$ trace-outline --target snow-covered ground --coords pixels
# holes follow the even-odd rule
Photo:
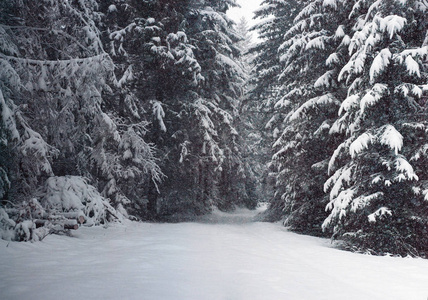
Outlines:
[[[172,224],[130,223],[113,226],[107,229],[101,227],[81,228],[72,237],[60,236],[49,236],[39,243],[10,243],[0,240],[0,299],[44,299],[131,299],[218,300],[222,299],[269,300],[283,299],[300,300],[341,299],[424,300],[428,299],[428,260],[407,258],[379,257],[350,253],[332,248],[328,240],[288,233],[280,224],[250,222],[254,212],[240,210],[233,214],[217,213],[209,217],[201,218],[198,222]]]

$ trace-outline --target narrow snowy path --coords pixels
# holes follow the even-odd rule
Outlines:
[[[288,299],[293,300],[308,299],[349,300],[380,299],[426,300],[428,296],[428,260],[405,258],[379,257],[349,253],[331,248],[329,240],[303,236],[288,232],[278,224],[249,222],[253,213],[241,210],[231,215],[219,213],[195,223],[165,224],[135,223],[114,226],[107,229],[99,228],[82,228],[77,231],[74,238],[59,236],[50,236],[40,243],[8,243],[0,240],[0,299],[6,300],[13,299],[80,299],[209,300],[224,300]]]

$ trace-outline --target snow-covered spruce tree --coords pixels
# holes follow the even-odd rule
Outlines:
[[[101,19],[97,2],[88,0],[77,3],[66,1],[43,1],[35,3],[15,1],[9,1],[11,18],[5,19],[0,26],[2,31],[0,63],[4,66],[1,71],[2,81],[3,98],[10,111],[3,109],[3,123],[9,127],[12,142],[7,144],[6,150],[15,155],[10,173],[10,187],[6,200],[15,205],[29,201],[33,197],[44,198],[35,191],[43,185],[46,179],[54,175],[63,176],[73,175],[89,177],[89,182],[99,188],[103,195],[104,208],[119,216],[111,209],[105,196],[111,198],[115,206],[120,208],[129,201],[129,197],[137,186],[130,179],[142,185],[147,173],[156,176],[158,172],[150,146],[142,140],[141,132],[122,125],[116,116],[114,111],[106,109],[103,95],[112,93],[114,85],[113,63],[104,51],[97,25]],[[77,177],[70,177],[55,182],[66,182],[70,185],[76,184],[81,188],[93,189],[84,178]],[[93,210],[87,210],[87,217],[92,218]]]
[[[250,48],[249,53],[253,56],[251,73],[249,81],[250,83],[245,105],[246,110],[254,113],[254,120],[253,125],[258,133],[256,135],[260,137],[259,142],[255,145],[260,153],[260,163],[265,166],[262,177],[263,187],[266,191],[271,191],[269,187],[273,184],[270,172],[270,158],[273,154],[272,150],[272,146],[278,136],[278,133],[282,127],[281,122],[284,116],[281,112],[275,109],[275,103],[280,99],[279,90],[280,84],[278,80],[281,70],[278,49],[283,42],[283,34],[292,26],[293,20],[303,5],[298,1],[283,1],[267,0],[262,2],[260,8],[255,11],[255,17],[260,19],[259,23],[250,29],[258,32],[259,39],[256,45]],[[270,214],[265,216],[266,220],[279,220],[281,213],[281,208],[266,211]],[[267,193],[264,198],[264,202],[272,199],[272,193]]]
[[[122,103],[121,108],[132,113],[128,121],[132,124],[147,115],[149,123],[147,127],[149,131],[148,137],[151,142],[157,146],[160,166],[166,176],[160,186],[156,186],[153,182],[148,185],[145,192],[147,196],[147,218],[153,218],[157,215],[158,207],[158,198],[164,198],[171,197],[180,199],[187,189],[193,190],[181,180],[185,179],[179,175],[183,168],[177,168],[181,153],[186,153],[188,145],[185,141],[178,141],[182,138],[177,132],[185,132],[194,128],[184,125],[191,119],[185,109],[195,96],[194,90],[202,79],[198,62],[194,58],[193,47],[189,45],[188,38],[183,29],[185,7],[170,2],[165,8],[159,1],[138,3],[133,1],[119,2],[106,6],[106,23],[109,33],[107,39],[110,43],[109,50],[121,72],[119,83],[122,89],[120,97]],[[180,183],[173,187],[170,182],[176,180]]]
[[[279,86],[278,77],[281,71],[278,49],[283,42],[283,35],[292,25],[293,20],[299,11],[297,2],[293,1],[288,1],[264,0],[258,10],[254,11],[254,19],[260,19],[258,24],[249,29],[257,32],[260,40],[248,50],[254,57],[250,80],[251,88],[248,93],[249,103],[254,107],[254,111],[258,111],[263,112],[257,117],[262,120],[259,126],[265,140],[269,140],[267,149],[273,144],[278,129],[276,127],[281,116],[276,115],[273,110],[274,104],[280,99],[278,94]],[[267,135],[264,131],[269,131]]]
[[[201,66],[201,73],[205,79],[199,94],[203,105],[206,106],[209,119],[214,123],[211,131],[204,129],[201,133],[204,138],[201,158],[204,163],[200,167],[201,171],[208,175],[207,179],[210,185],[214,185],[211,191],[219,193],[210,196],[216,205],[222,209],[231,209],[236,204],[243,204],[251,207],[255,206],[255,199],[247,194],[252,180],[248,169],[243,161],[241,151],[243,141],[239,135],[237,128],[239,121],[239,107],[246,76],[245,70],[239,60],[240,51],[237,45],[241,38],[233,28],[233,22],[227,18],[226,13],[228,7],[235,5],[235,1],[210,1],[203,5],[199,3],[192,5],[195,9],[194,13],[188,16],[189,24],[188,29],[190,37],[195,39],[195,54]],[[206,149],[208,145],[212,150]]]
[[[339,110],[339,117],[330,129],[331,133],[346,134],[346,139],[338,146],[329,162],[330,179],[325,183],[325,190],[330,192],[330,202],[327,207],[330,214],[323,224],[324,229],[332,229],[334,236],[349,242],[349,246],[355,249],[383,253],[427,255],[428,242],[427,237],[428,208],[427,171],[427,89],[427,66],[428,48],[425,42],[428,26],[427,19],[428,1],[391,1],[356,1],[349,16],[353,33],[349,42],[343,45],[349,52],[350,58],[339,73],[339,80],[347,84],[348,90]]]
[[[225,167],[234,160],[239,160],[239,149],[226,145],[237,140],[236,132],[233,128],[235,103],[240,86],[232,81],[229,85],[228,76],[232,77],[233,70],[239,66],[228,58],[232,53],[232,40],[225,32],[231,25],[223,13],[228,7],[227,2],[209,3],[181,3],[170,2],[166,6],[160,1],[142,3],[119,1],[113,5],[108,5],[108,17],[115,21],[109,23],[111,46],[110,50],[117,64],[122,64],[123,77],[120,81],[124,90],[124,99],[132,99],[132,106],[153,114],[149,128],[151,142],[157,146],[162,171],[166,175],[158,190],[149,186],[148,199],[150,215],[155,215],[158,205],[161,214],[172,214],[178,212],[204,213],[210,209],[211,205],[220,203],[219,190],[227,191],[220,182],[222,173],[227,174]],[[226,147],[231,148],[230,155],[226,155]],[[240,170],[231,166],[230,170]]]
[[[7,61],[0,59],[0,112],[1,116],[0,129],[0,199],[2,199],[2,205],[6,204],[5,201],[8,197],[9,190],[11,189],[11,182],[14,171],[16,152],[14,149],[19,138],[19,134],[17,130],[15,117],[13,112],[15,107],[13,100],[14,92],[18,90],[20,85],[19,77],[11,66]],[[9,35],[3,27],[0,27],[0,53],[4,55],[13,55],[17,53],[18,49],[13,41],[13,37]],[[0,8],[3,12],[0,16],[0,23],[10,22],[12,6],[8,3],[1,3]]]
[[[273,190],[266,184],[266,144],[262,137],[260,130],[263,121],[262,114],[257,108],[249,92],[252,88],[251,75],[246,78],[246,82],[244,86],[244,91],[240,100],[239,111],[239,121],[237,129],[241,136],[245,137],[241,143],[241,150],[246,170],[247,183],[247,192],[251,195],[250,198],[258,199],[265,202],[269,197],[269,193]],[[253,61],[255,57],[255,53],[249,53],[250,48],[254,47],[254,40],[250,32],[247,20],[243,16],[236,26],[236,32],[244,39],[236,44],[241,49],[241,55],[239,59],[246,73],[250,74],[253,67]]]
[[[276,102],[278,83],[277,79],[281,71],[279,60],[278,49],[283,42],[283,35],[292,25],[294,18],[303,6],[299,1],[290,1],[264,0],[259,8],[254,13],[254,19],[260,19],[259,23],[249,30],[257,31],[259,38],[259,42],[248,51],[255,54],[254,65],[252,80],[254,87],[251,91],[252,97],[261,101],[268,102],[267,107],[272,102]]]
[[[334,46],[334,41],[330,37],[332,28],[321,33],[320,28],[328,22],[324,20],[329,12],[323,11],[323,7],[312,3],[303,10],[305,4],[309,2],[290,2],[286,3],[274,1],[276,5],[282,8],[279,20],[270,23],[283,25],[276,30],[282,34],[270,37],[271,45],[266,41],[266,47],[272,47],[274,42],[278,65],[275,66],[277,75],[273,79],[275,95],[265,100],[266,113],[271,117],[266,126],[275,142],[274,147],[275,154],[270,164],[270,181],[275,185],[275,193],[271,200],[270,206],[266,213],[266,219],[273,220],[286,217],[286,224],[300,231],[319,231],[322,215],[322,201],[322,189],[315,182],[321,180],[323,168],[316,164],[327,154],[328,149],[319,143],[325,138],[325,126],[323,122],[332,117],[333,107],[328,103],[335,102],[331,94],[321,97],[325,92],[321,89],[315,89],[314,84],[319,76],[324,73],[325,67],[324,61],[328,52],[328,48]],[[330,40],[323,45],[326,49],[319,49],[316,38],[323,35]],[[273,7],[266,7],[267,12]],[[324,101],[323,105],[317,105]],[[315,16],[310,15],[315,12]]]
[[[241,36],[241,40],[235,45],[241,50],[240,62],[244,63],[244,67],[251,69],[252,61],[254,59],[254,55],[249,54],[250,47],[251,49],[254,45],[253,36],[253,32],[250,32],[250,28],[247,19],[244,17],[242,17],[239,22],[235,25],[235,29],[237,33]]]
[[[38,239],[34,234],[36,224],[31,219],[42,216],[32,209],[41,206],[34,197],[36,190],[48,176],[53,175],[52,161],[60,151],[46,142],[47,136],[38,132],[47,133],[46,124],[42,115],[49,116],[50,97],[44,98],[43,93],[49,89],[48,69],[52,68],[45,59],[37,59],[43,56],[53,55],[44,46],[49,43],[50,36],[46,36],[45,44],[41,42],[39,31],[44,31],[43,25],[49,24],[49,20],[35,22],[35,20],[25,16],[30,10],[40,17],[46,12],[37,7],[30,7],[26,4],[9,1],[6,7],[6,14],[9,18],[3,18],[0,26],[2,33],[0,58],[2,83],[2,120],[7,130],[1,132],[6,136],[2,144],[2,160],[2,170],[6,169],[9,177],[7,193],[2,193],[2,204],[8,207],[2,212],[3,221],[11,217],[14,224],[11,233],[4,237],[9,239],[26,240]],[[2,230],[8,230],[4,226]]]
[[[268,210],[269,215],[284,218],[284,224],[295,230],[317,234],[321,234],[321,224],[326,215],[324,209],[326,203],[322,185],[327,178],[327,160],[334,148],[335,138],[328,134],[328,128],[334,121],[340,98],[343,88],[338,85],[333,70],[326,73],[326,61],[332,51],[339,45],[340,41],[337,35],[337,24],[341,24],[339,11],[343,10],[342,6],[330,5],[324,1],[312,1],[299,11],[294,20],[294,24],[284,33],[282,45],[277,48],[282,70],[277,78],[278,82],[277,92],[280,97],[273,106],[274,117],[278,120],[277,128],[281,128],[279,137],[274,144],[275,153],[272,159],[271,168],[275,183],[275,195]]]

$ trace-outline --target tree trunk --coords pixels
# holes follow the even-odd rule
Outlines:
[[[155,219],[157,216],[157,205],[158,191],[154,182],[152,181],[154,180],[150,180],[149,182],[147,200],[148,198],[147,208],[148,218],[151,219]]]

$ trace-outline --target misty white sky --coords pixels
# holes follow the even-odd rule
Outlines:
[[[234,21],[238,23],[241,18],[241,17],[245,17],[250,27],[256,23],[258,22],[252,19],[253,17],[253,11],[257,9],[262,1],[263,0],[237,0],[238,4],[242,7],[240,8],[233,8],[227,11],[227,15],[229,15]]]

